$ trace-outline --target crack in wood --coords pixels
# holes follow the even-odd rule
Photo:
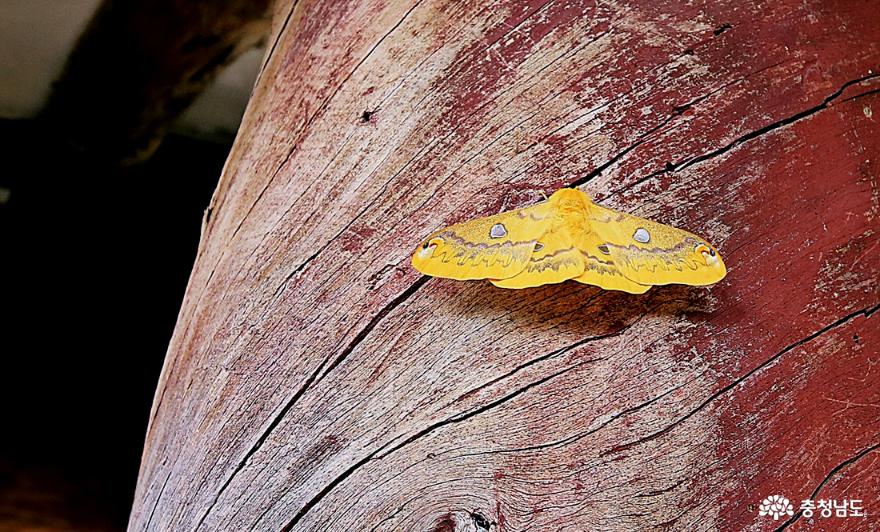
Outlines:
[[[247,218],[268,188],[268,182],[267,186],[263,188],[255,201],[251,206],[246,214],[239,222],[231,237],[227,240],[227,244],[221,249],[220,255],[211,270],[206,281],[199,292],[199,295],[192,309],[193,314],[197,311],[201,304],[202,299],[215,274],[217,268],[225,255],[227,249]],[[153,424],[156,416],[163,402],[168,384],[167,379],[162,384],[162,388],[148,424],[148,434]],[[270,181],[274,178],[295,150],[297,146],[295,143],[289,150],[283,162],[278,168]],[[190,326],[194,320],[188,320],[187,324],[182,337],[183,341],[187,338]],[[169,362],[169,369],[176,362],[176,358]],[[167,374],[163,366],[162,375]],[[222,299],[225,298],[226,293],[225,290]],[[203,232],[207,229],[203,227]]]
[[[445,405],[446,407],[450,406],[466,397],[470,396],[485,388],[505,379],[535,364],[554,357],[562,355],[574,349],[595,341],[599,341],[620,336],[633,326],[637,324],[644,316],[656,309],[659,305],[654,307],[634,320],[617,331],[588,337],[525,362],[519,365],[508,372],[462,394]],[[591,303],[602,294],[600,292],[593,296],[585,303],[583,308],[588,308]],[[605,359],[605,357],[601,357],[588,360],[587,362],[597,362]]]
[[[732,25],[729,23],[723,23],[714,30],[713,33],[714,36],[719,36],[723,33],[732,28]]]
[[[422,437],[446,425],[464,421],[502,404],[534,388],[583,365],[586,362],[580,362],[556,372],[524,386],[503,397],[472,410],[460,413],[428,426],[392,448],[381,454],[390,443],[375,450],[340,474],[329,483],[300,509],[282,530],[288,532],[323,498],[327,495],[338,485],[354,473],[358,469],[372,460],[376,459],[380,460]]]
[[[737,147],[751,140],[809,117],[830,107],[833,102],[842,95],[846,89],[856,84],[880,77],[880,74],[870,74],[846,82],[839,88],[827,97],[819,104],[808,109],[771,123],[763,127],[744,134],[726,145],[714,150],[677,163],[667,163],[666,167],[651,173],[619,189],[615,190],[609,195],[613,195],[634,187],[657,176],[682,170],[705,161],[724,154]],[[851,100],[876,92],[872,90],[849,98]]]
[[[419,498],[419,494],[405,501],[391,514],[387,516],[381,520],[375,525],[371,528],[370,532],[376,532],[380,526],[396,517],[407,505]]]
[[[644,133],[637,138],[636,142],[628,146],[613,156],[601,165],[595,168],[583,177],[575,180],[569,184],[569,188],[578,188],[602,174],[608,168],[617,162],[623,157],[645,142],[649,136],[669,124],[672,120],[680,115],[693,104],[709,95],[675,108],[673,113],[668,116],[661,122]]]
[[[384,41],[388,37],[407,19],[412,12],[421,2],[421,0],[417,0],[397,23],[380,38],[349,72],[343,80],[337,85],[332,93],[323,101],[321,105],[309,118],[303,125],[300,130],[300,134],[297,141],[277,168],[265,185],[257,199],[239,223],[239,227],[245,220],[268,187],[272,184],[280,171],[287,163],[296,146],[301,143],[303,136],[309,129],[311,125],[318,117],[323,115],[330,103],[355,73]],[[227,241],[231,242],[232,238]]]
[[[421,2],[421,0],[417,0],[413,5],[396,24],[381,37],[349,73],[343,81],[339,84],[331,95],[326,99],[318,110],[310,117],[301,130],[303,132],[307,131],[312,122],[326,109],[330,102],[354,73],[361,66],[386,38],[398,28]],[[249,208],[247,212],[239,222],[232,236],[227,240],[227,244],[217,261],[201,291],[199,298],[196,303],[194,310],[198,308],[202,296],[205,292],[205,290],[212,279],[217,267],[222,259],[228,245],[240,229],[244,222],[277,176],[282,168],[286,165],[299,143],[297,141],[288,151],[286,155]],[[208,510],[201,517],[196,527],[199,528],[208,514],[210,510],[216,503],[223,490],[228,486],[229,482],[242,467],[246,461],[253,453],[256,449],[252,448],[243,461],[221,488]],[[282,36],[290,18],[296,6],[296,1],[288,14],[288,15],[273,45],[272,52],[273,53],[276,45]],[[164,385],[155,409],[151,418],[149,426],[151,427],[164,397],[167,386],[167,380]],[[300,271],[312,260],[320,253],[320,250],[305,261],[300,267],[288,276],[287,280]],[[301,394],[314,378],[315,374],[313,374],[300,391],[298,391],[293,400],[295,402]],[[258,443],[261,445],[269,433],[264,433]],[[274,419],[270,431],[276,426],[279,419]],[[325,359],[319,367],[317,371],[321,369],[328,359]],[[269,57],[267,57],[264,67],[268,64]],[[424,282],[420,284],[417,280],[416,285],[421,286]],[[323,250],[327,247],[329,243],[322,248]],[[292,402],[284,411],[292,405]],[[262,69],[259,75],[262,75]],[[349,227],[353,221],[349,223]]]
[[[658,530],[666,530],[672,527],[680,518],[693,509],[693,506],[689,506],[680,511],[676,516],[669,520],[658,524],[657,527]]]
[[[318,375],[331,358],[326,356],[315,370],[274,418],[267,428],[261,435],[256,442],[240,461],[236,467],[217,492],[213,500],[199,520],[195,528],[199,529],[216,503],[235,477],[244,467],[250,459],[260,448],[303,394],[314,384],[319,382],[354,350],[358,344],[362,342],[384,317],[405,301],[431,278],[423,276],[418,279],[397,297],[388,304],[378,313],[372,319],[347,346],[319,378]]]
[[[868,96],[874,94],[880,93],[880,88],[863,92],[843,99],[838,103],[844,103],[848,102]]]
[[[337,86],[333,92],[326,98],[322,104],[309,118],[302,126],[297,142],[294,143],[261,190],[245,214],[238,223],[232,234],[227,240],[219,257],[205,285],[205,289],[213,276],[213,272],[222,260],[226,250],[232,242],[245,221],[253,211],[282,169],[288,162],[302,139],[304,134],[317,117],[322,115],[334,98],[353,75],[364,63],[383,41],[401,25],[422,1],[418,0],[391,29],[382,36],[360,60]],[[276,39],[276,45],[287,25],[286,19],[284,25]],[[289,18],[293,11],[293,7],[287,17]]]
[[[143,530],[149,530],[153,518],[159,502],[165,490],[167,484],[171,475],[172,470],[170,468],[165,478],[150,512],[147,522]]]
[[[524,14],[523,18],[514,26],[508,24],[509,30],[501,34],[482,48],[478,50],[474,49],[470,56],[475,57],[481,57],[485,54],[500,41],[512,33],[519,30],[520,27],[532,17],[555,1],[556,0],[547,0],[547,1],[531,10],[531,12]],[[456,64],[456,68],[452,70],[444,75],[444,81],[450,81],[465,68],[475,62],[470,61],[468,57],[463,57]],[[415,105],[416,108],[420,107],[427,98],[444,86],[442,85],[432,87]]]
[[[623,451],[655,439],[671,432],[674,428],[694,415],[723,395],[741,384],[761,370],[765,368],[787,353],[821,336],[830,331],[839,327],[860,316],[869,317],[880,307],[879,304],[872,307],[864,308],[849,314],[795,342],[789,345],[743,375],[722,388],[685,415],[659,431],[631,442],[616,446],[600,454],[603,457]]]
[[[743,81],[756,74],[781,65],[784,60],[762,68],[724,84],[717,88],[684,104],[678,105],[673,108],[673,112],[657,125],[647,131],[638,137],[635,143],[628,146],[613,156],[603,164],[597,167],[584,176],[570,183],[568,187],[573,188],[582,186],[599,176],[608,168],[646,141],[649,136],[663,128],[676,118],[682,115],[689,109],[721,91],[731,86]],[[670,168],[671,163],[667,162],[666,169]]]
[[[293,0],[292,4],[267,54],[258,72],[254,86],[255,88],[260,80],[269,62],[273,57],[276,50],[277,46],[285,32],[295,10],[298,4],[299,0]]]
[[[427,276],[421,276],[401,294],[387,305],[378,313],[370,321],[346,347],[327,369],[315,382],[316,385],[328,374],[334,370],[358,346],[379,324],[379,322],[418,291],[431,278]]]
[[[598,335],[581,340],[575,343],[530,360],[520,365],[504,374],[489,381],[460,395],[445,405],[447,407],[461,401],[466,398],[471,396],[484,389],[506,379],[524,369],[538,363],[564,354],[576,348],[591,342],[620,336],[626,329],[616,332],[603,335]],[[590,363],[604,361],[607,357],[598,357],[586,360],[585,363]]]
[[[471,456],[515,453],[526,452],[564,446],[576,442],[601,430],[620,418],[639,411],[659,401],[674,392],[682,388],[686,384],[681,384],[670,389],[649,400],[623,410],[615,414],[595,428],[555,441],[523,447],[499,449],[474,453],[467,453],[459,456]]]
[[[845,460],[830,470],[827,475],[823,478],[812,492],[809,498],[814,500],[823,487],[835,476],[841,471],[858,461],[869,454],[880,449],[880,441],[860,451],[853,456]],[[803,510],[798,510],[791,518],[775,530],[779,532],[786,529],[797,521],[802,517]]]
[[[664,488],[649,491],[645,493],[638,493],[634,495],[634,497],[641,498],[647,498],[659,496],[672,491],[676,488],[683,484],[688,479],[685,475],[681,479],[668,486]]]

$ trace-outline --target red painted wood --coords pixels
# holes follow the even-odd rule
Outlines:
[[[878,337],[880,174],[880,15],[870,2],[697,3],[463,2],[376,3],[315,1],[277,7],[276,41],[205,221],[202,243],[157,393],[131,524],[131,529],[464,530],[723,529],[773,530],[783,522],[758,515],[758,503],[772,493],[792,499],[861,497],[867,512],[877,512],[880,406]],[[535,202],[544,191],[579,183],[606,204],[692,230],[718,244],[729,268],[728,278],[712,288],[661,287],[638,297],[569,284],[508,292],[485,284],[421,278],[407,264],[414,245],[437,226]],[[871,530],[877,519],[810,520],[795,515],[791,528]]]

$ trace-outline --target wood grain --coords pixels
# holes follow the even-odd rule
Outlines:
[[[880,511],[876,496],[880,467],[880,354],[878,349],[880,170],[880,17],[871,2],[675,3],[299,1],[276,6],[274,42],[205,220],[202,241],[156,395],[130,529],[383,530],[771,530],[782,524],[758,515],[757,506],[765,496],[863,498],[867,513]],[[726,280],[710,288],[663,287],[637,297],[570,283],[512,292],[483,283],[421,278],[407,263],[419,240],[439,226],[532,203],[546,191],[581,184],[605,204],[697,232],[718,245],[730,269]],[[816,525],[868,531],[877,521],[848,519]],[[810,524],[797,513],[786,525],[796,530]]]

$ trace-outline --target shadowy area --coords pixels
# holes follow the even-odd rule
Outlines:
[[[148,159],[159,145],[169,126],[209,85],[223,69],[243,53],[262,43],[269,31],[269,0],[226,0],[222,2],[189,2],[177,0],[104,0],[68,57],[63,73],[55,82],[49,98],[41,113],[45,120],[51,122],[56,134],[71,144],[106,161],[142,162]]]
[[[0,385],[3,437],[0,441],[0,530],[21,528],[111,530],[125,528],[133,495],[147,421],[155,387],[197,247],[202,213],[209,201],[230,146],[168,136],[149,163],[125,169],[102,167],[64,148],[40,132],[38,123],[27,121],[0,121],[5,168],[0,177],[0,186],[11,191],[6,203],[0,203],[0,278],[2,282],[0,313],[0,344],[4,365]]]

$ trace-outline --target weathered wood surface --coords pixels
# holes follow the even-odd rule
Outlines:
[[[781,524],[757,514],[764,496],[863,499],[867,514],[880,512],[880,343],[877,234],[880,211],[880,14],[871,2],[674,3],[304,1],[276,6],[274,43],[205,221],[202,242],[156,396],[130,529],[428,530],[773,529]],[[421,278],[407,265],[411,251],[423,236],[440,225],[523,205],[561,186],[580,183],[606,204],[693,230],[719,245],[730,271],[726,280],[708,289],[664,287],[636,297],[569,283],[524,291],[506,291],[487,284]],[[864,530],[878,526],[872,518],[817,521],[816,528]],[[809,520],[795,514],[792,529],[809,528]]]

